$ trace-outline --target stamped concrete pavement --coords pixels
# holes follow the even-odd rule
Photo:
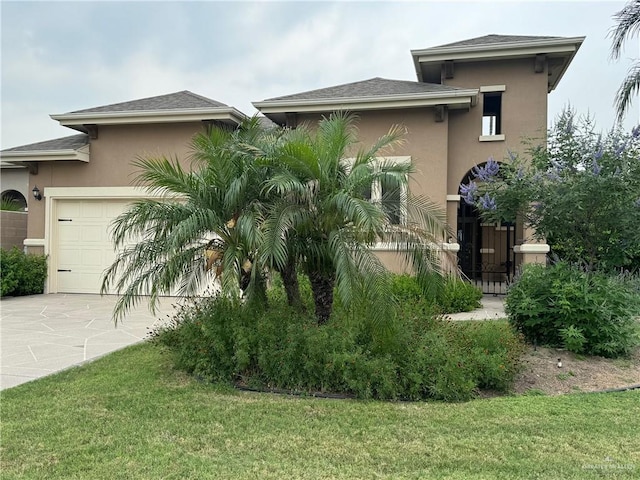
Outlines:
[[[159,311],[152,315],[145,300],[125,316],[116,326],[112,318],[113,309],[118,297],[80,294],[46,294],[21,297],[3,298],[0,302],[0,389],[6,389],[94,359],[143,340],[152,329],[168,319],[168,315],[173,311],[172,298],[161,299]]]

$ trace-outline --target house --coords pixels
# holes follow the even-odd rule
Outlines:
[[[358,113],[360,140],[369,144],[395,124],[404,124],[408,132],[405,145],[393,154],[397,161],[412,161],[418,170],[409,187],[417,193],[426,195],[446,208],[448,221],[455,233],[441,248],[457,252],[464,272],[475,281],[500,282],[510,275],[517,262],[543,261],[549,246],[531,241],[531,233],[519,225],[482,225],[476,211],[460,201],[459,187],[474,166],[483,163],[491,156],[500,161],[512,150],[522,150],[522,138],[545,142],[547,119],[547,96],[558,84],[585,37],[570,38],[490,35],[450,44],[411,51],[418,81],[376,78],[254,102],[254,106],[273,123],[294,127],[303,122],[313,122],[338,109]],[[49,254],[48,292],[98,293],[102,273],[114,258],[107,230],[110,221],[132,200],[145,194],[131,184],[134,158],[142,155],[159,154],[187,158],[189,139],[215,121],[234,126],[246,117],[236,109],[216,101],[185,91],[171,94],[50,116],[61,124],[80,133],[68,137],[0,151],[2,160],[29,167],[29,190],[41,191],[42,201],[29,196],[28,238],[24,242],[30,251]],[[392,267],[391,253],[380,250],[380,257]]]

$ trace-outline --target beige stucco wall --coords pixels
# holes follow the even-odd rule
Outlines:
[[[27,229],[27,212],[0,211],[0,246],[5,249],[10,249],[14,247],[23,248],[23,242],[26,237]]]
[[[482,131],[483,95],[479,95],[478,104],[469,111],[449,111],[449,161],[447,187],[450,194],[457,194],[459,185],[466,173],[475,165],[484,162],[491,156],[499,161],[507,157],[508,150],[523,153],[527,147],[522,143],[526,139],[531,139],[538,144],[546,140],[547,110],[547,68],[541,73],[534,73],[534,58],[513,60],[476,63],[461,63],[455,65],[454,78],[446,81],[449,85],[472,88],[484,86],[505,85],[506,89],[502,94],[502,132],[505,136],[505,140],[496,142],[479,142]]]
[[[416,109],[353,112],[359,116],[357,124],[358,130],[359,147],[369,147],[381,136],[385,134],[395,125],[401,125],[405,127],[407,132],[402,145],[385,154],[389,156],[411,156],[412,162],[416,170],[411,179],[410,188],[414,195],[426,195],[444,208],[446,204],[446,184],[442,180],[447,176],[447,168],[448,130],[446,122],[436,122],[433,108],[418,108]],[[318,121],[321,115],[299,115],[298,123],[307,122],[314,123]]]
[[[90,143],[90,159],[88,163],[72,161],[40,162],[37,175],[29,175],[29,191],[36,185],[44,195],[43,201],[37,201],[31,196],[28,200],[29,211],[28,238],[37,239],[45,237],[45,226],[46,188],[51,187],[102,187],[131,186],[135,184],[135,174],[137,170],[131,163],[139,156],[157,156],[164,155],[179,158],[183,164],[188,165],[189,143],[194,134],[203,131],[202,123],[167,124],[99,126],[98,139],[92,139]]]

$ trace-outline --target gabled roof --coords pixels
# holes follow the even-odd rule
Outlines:
[[[586,37],[529,36],[511,35],[498,35],[492,34],[447,44],[411,51],[418,79],[422,81],[428,81],[435,82],[440,80],[442,63],[451,61],[455,63],[500,60],[519,58],[535,58],[539,56],[547,61],[548,67],[548,92],[552,91],[557,85]]]
[[[86,133],[91,125],[135,124],[158,123],[174,123],[204,121],[219,121],[235,125],[241,122],[246,116],[241,112],[234,108],[217,101],[201,96],[185,90],[174,93],[74,111],[62,114],[55,114],[50,117],[60,122],[60,124]]]
[[[159,111],[174,110],[197,109],[228,107],[227,105],[211,99],[198,95],[186,90],[179,92],[124,102],[69,112],[69,114],[96,113],[130,112],[135,111]]]
[[[529,42],[542,40],[559,39],[563,37],[545,36],[534,36],[512,35],[504,35],[491,34],[483,36],[437,46],[432,48],[454,47],[498,44],[524,42]]]
[[[285,96],[276,97],[259,102],[252,102],[255,107],[275,122],[282,123],[286,113],[319,112],[325,112],[341,110],[350,110],[354,111],[379,109],[426,107],[440,105],[448,105],[454,108],[467,107],[475,102],[478,90],[435,84],[398,80],[393,80],[376,77],[367,80],[349,83]]]
[[[85,134],[80,134],[24,145],[11,148],[0,151],[0,157],[3,161],[18,162],[49,161],[56,160],[73,160],[87,162],[89,161],[89,136]]]

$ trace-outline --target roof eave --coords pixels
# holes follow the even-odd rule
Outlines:
[[[512,55],[521,49],[524,52],[531,50],[536,50],[539,52],[540,48],[545,48],[545,53],[560,53],[564,52],[569,53],[572,49],[577,50],[584,40],[585,36],[564,38],[533,40],[525,41],[461,46],[439,47],[411,50],[411,55],[421,63],[420,57],[430,58],[434,61],[467,59],[496,57],[508,55]]]
[[[425,107],[440,105],[446,105],[459,108],[465,105],[472,105],[478,94],[478,89],[462,89],[455,92],[422,94],[377,96],[373,97],[361,97],[320,99],[268,100],[253,103],[254,107],[263,113],[308,112],[318,112],[340,110],[368,110]]]
[[[16,163],[29,162],[58,161],[66,160],[69,161],[80,161],[88,164],[90,157],[88,149],[86,146],[76,150],[72,149],[50,150],[40,150],[8,152],[0,152],[0,157],[2,160]]]
[[[83,125],[107,125],[130,124],[167,123],[182,123],[212,120],[233,123],[237,125],[247,118],[245,114],[232,107],[225,107],[221,108],[191,109],[184,109],[153,111],[105,112],[71,113],[49,115],[52,119],[58,121],[61,125],[73,128]]]

